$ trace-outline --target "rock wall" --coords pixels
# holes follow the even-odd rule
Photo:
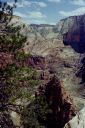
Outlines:
[[[63,43],[66,45],[71,45],[71,46],[76,52],[80,53],[84,53],[85,51],[85,13],[84,15],[76,16],[72,16],[67,18],[60,21],[57,27],[59,32],[61,33],[62,36],[63,34]]]

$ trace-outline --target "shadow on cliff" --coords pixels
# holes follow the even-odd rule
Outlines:
[[[85,39],[84,34],[83,32],[81,36],[81,33],[79,36],[79,33],[75,33],[77,34],[68,32],[64,34],[63,37],[63,41],[64,45],[67,45],[65,46],[70,45],[77,53],[84,54],[85,52]],[[84,56],[81,60],[81,65],[80,70],[79,68],[76,74],[77,77],[81,77],[81,80],[80,84],[84,84],[83,83],[85,84],[85,58]]]
[[[76,33],[70,33],[68,32],[64,34],[63,37],[63,41],[64,45],[70,45],[77,53],[81,53],[81,54],[85,53],[85,37],[84,39],[83,35],[79,35],[78,33],[74,34]]]
[[[43,125],[47,128],[63,128],[66,123],[76,115],[75,110],[75,105],[74,107],[73,102],[69,95],[67,94],[63,87],[62,83],[57,76],[54,75],[50,80],[45,86],[41,86],[39,87],[37,92],[36,93],[35,97],[36,101],[36,106],[38,106],[38,108],[36,108],[36,112],[39,123]]]

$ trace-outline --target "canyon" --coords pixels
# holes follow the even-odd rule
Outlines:
[[[48,88],[52,88],[51,86],[55,80],[50,84],[50,82],[49,82],[53,77],[55,75],[59,78],[70,100],[70,96],[73,99],[72,102],[73,107],[75,107],[75,112],[79,112],[82,118],[79,118],[80,120],[78,120],[78,115],[74,118],[75,114],[64,123],[67,123],[64,128],[70,128],[68,127],[74,128],[78,127],[80,128],[84,128],[85,126],[84,122],[81,121],[84,120],[85,95],[85,89],[84,85],[85,80],[82,84],[82,75],[79,75],[80,77],[77,75],[82,66],[84,67],[84,63],[82,63],[83,58],[84,60],[85,45],[84,43],[85,39],[84,35],[85,31],[85,15],[80,15],[82,16],[75,16],[69,17],[60,21],[55,25],[42,24],[40,25],[33,24],[29,25],[23,23],[22,19],[19,17],[14,17],[9,24],[11,26],[15,27],[19,26],[20,28],[20,33],[25,36],[27,37],[27,39],[23,47],[25,54],[29,54],[29,57],[26,57],[25,62],[22,64],[37,70],[38,75],[35,77],[34,75],[33,78],[34,79],[38,78],[40,81],[39,87],[41,84],[43,87],[47,86]],[[1,58],[0,63],[0,68],[2,68],[7,67],[8,63],[12,64],[14,61],[15,63],[14,56],[10,55],[6,54],[8,53],[2,53],[1,51],[0,58]],[[30,105],[31,99],[28,103],[27,99],[16,99],[14,103],[17,105],[23,105],[23,104],[29,107]],[[28,90],[32,92],[31,95],[30,99],[33,97],[35,93],[42,94],[38,88],[37,86],[29,89]],[[16,119],[15,119],[14,115],[18,115],[17,114],[13,114],[12,115],[13,111],[10,111],[11,118],[14,123]],[[54,98],[57,94],[55,94],[57,91],[56,92],[54,91],[55,96],[53,94],[51,98],[50,94],[51,92],[49,90],[50,99],[51,101],[53,96]],[[19,119],[18,121],[19,121],[18,125],[20,125],[20,119],[19,115],[15,117]],[[54,99],[58,101],[58,96],[57,99],[56,98]],[[77,121],[77,120],[81,123],[76,123]],[[49,101],[49,104],[53,102]],[[62,108],[61,105],[60,103],[60,108]],[[53,85],[55,89],[57,88]],[[64,98],[68,101],[66,97]],[[72,119],[70,122],[68,120]],[[57,114],[58,113],[54,114],[56,116]],[[60,128],[63,126],[59,126]],[[18,61],[17,64],[18,66]]]
[[[27,37],[27,41],[24,47],[24,49],[26,53],[30,53],[33,55],[39,56],[43,56],[45,58],[47,67],[46,68],[45,70],[54,70],[59,77],[64,83],[64,86],[66,89],[68,91],[75,101],[76,104],[80,104],[78,103],[82,104],[77,106],[81,106],[84,105],[84,97],[85,89],[82,84],[80,86],[81,78],[76,77],[76,73],[81,66],[82,65],[81,61],[84,57],[84,52],[83,50],[84,48],[85,49],[84,41],[85,41],[84,33],[85,29],[85,15],[81,15],[79,16],[72,16],[65,19],[63,19],[58,23],[55,25],[39,25],[31,24],[33,25],[26,26],[23,28],[22,29],[22,33],[26,34],[28,38]],[[71,35],[71,37],[69,37],[69,35],[66,36],[67,33]],[[66,40],[68,45],[65,45],[65,42]],[[80,46],[81,44],[81,49],[79,51]],[[30,29],[28,30],[27,28],[28,27]],[[29,32],[26,31],[26,29],[27,29]],[[83,30],[82,28],[83,26]],[[82,34],[83,32],[83,36]],[[78,39],[79,37],[79,41]],[[82,49],[82,53],[81,52]],[[82,48],[83,47],[83,49]]]

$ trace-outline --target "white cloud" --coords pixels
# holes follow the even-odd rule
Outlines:
[[[31,2],[37,6],[42,7],[46,7],[48,5],[44,2]]]
[[[26,6],[31,7],[32,5],[31,1],[24,0],[22,3],[24,7]]]
[[[23,7],[28,6],[26,7],[31,7],[31,2],[25,1],[24,2],[20,1],[22,2],[17,2],[16,5],[18,7]],[[14,2],[9,2],[7,3],[11,6],[13,6]]]
[[[64,17],[73,16],[77,15],[81,15],[85,13],[85,7],[81,7],[77,9],[72,11],[59,11],[59,14]]]
[[[22,18],[27,18],[27,15],[16,11],[15,10],[14,15],[18,16]]]
[[[31,7],[32,5],[31,1],[24,0],[20,0],[22,1],[19,1],[16,3],[17,7]]]
[[[35,12],[34,10],[33,12],[29,12],[28,14],[28,18],[33,19],[41,19],[46,18],[46,15],[45,15],[38,11]]]
[[[46,15],[45,15],[38,11],[34,12],[33,10],[33,12],[29,12],[25,14],[17,11],[16,12],[15,10],[14,15],[19,16],[21,17],[23,21],[29,24],[32,23],[40,24],[45,23],[47,23],[46,19]]]
[[[40,24],[44,23],[42,24],[45,24],[47,23],[46,19],[46,15],[45,15],[39,11],[35,11],[37,12],[34,11],[33,12],[29,12],[28,15],[28,17],[25,21],[30,24],[31,23]]]
[[[24,23],[31,24],[45,24],[56,25],[56,21],[55,23],[53,22],[48,22],[47,20],[43,19],[30,19],[32,20],[28,19],[23,20]]]
[[[85,4],[85,0],[71,0],[70,3],[75,5],[84,6]]]
[[[50,25],[56,25],[56,22],[49,22]]]
[[[30,24],[47,24],[47,21],[45,20],[25,20],[25,23]]]
[[[9,3],[11,2],[8,2],[8,5],[13,6],[14,3],[13,2]]]
[[[19,2],[21,1],[17,2],[17,7],[31,7],[31,2],[26,0],[23,1]]]
[[[20,1],[16,3],[17,7],[38,7],[43,8],[47,6],[48,5],[44,2],[40,2],[32,1],[23,0],[21,1]],[[14,3],[12,2],[8,2],[9,5],[13,6]]]
[[[62,1],[60,0],[49,0],[47,1],[57,3]]]

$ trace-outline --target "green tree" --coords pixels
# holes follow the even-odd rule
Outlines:
[[[17,0],[14,0],[14,2],[13,6],[10,5],[6,2],[4,2],[0,1],[0,20],[5,23],[6,23],[6,26],[8,24],[9,20],[11,20],[13,13],[13,9],[16,8],[16,4]],[[8,17],[8,15],[9,15],[9,16]]]

